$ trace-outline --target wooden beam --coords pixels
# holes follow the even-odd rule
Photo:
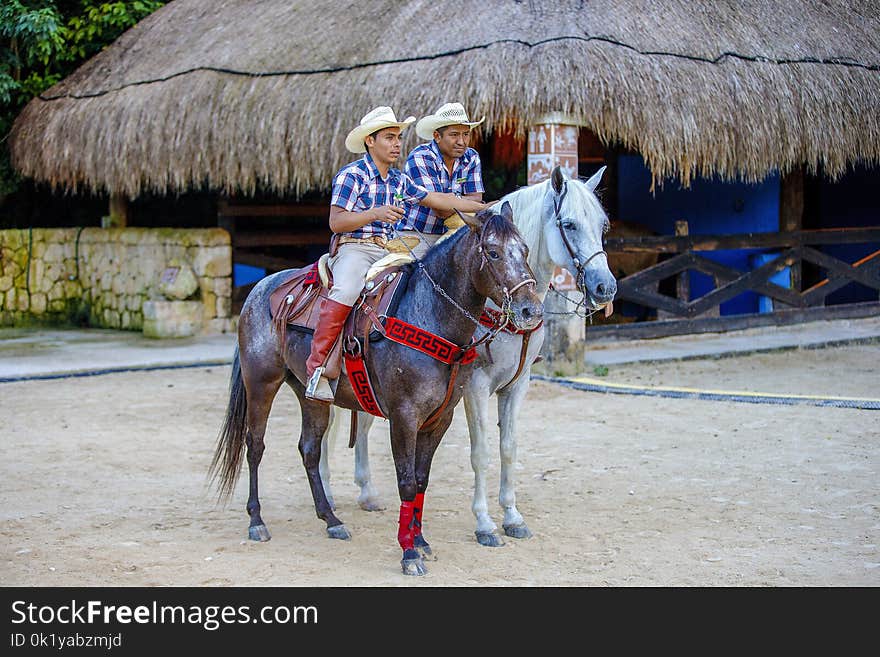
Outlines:
[[[596,324],[586,327],[586,340],[621,339],[647,339],[668,336],[730,331],[757,327],[790,325],[809,321],[868,317],[880,314],[880,302],[864,302],[859,303],[778,311],[753,315],[737,315],[712,318],[660,321],[650,321],[625,324]]]
[[[749,248],[777,248],[798,246],[880,242],[880,226],[867,228],[844,228],[772,233],[752,233],[733,235],[694,235],[677,237],[671,236],[645,236],[621,238],[607,238],[605,251],[669,253],[683,253],[690,250],[707,251],[727,249],[731,250]]]
[[[323,203],[259,204],[238,205],[222,201],[218,203],[218,217],[309,217],[328,218],[330,209],[329,202]]]
[[[319,245],[328,246],[332,232],[327,228],[325,229],[312,229],[298,230],[294,229],[270,230],[247,232],[239,230],[234,234],[233,247],[259,247],[282,246],[304,246]]]
[[[287,269],[298,268],[305,266],[309,263],[297,258],[285,258],[258,253],[235,250],[233,256],[233,262],[267,269],[275,271],[279,271]]]

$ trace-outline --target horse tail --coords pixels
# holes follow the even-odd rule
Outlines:
[[[213,481],[218,480],[219,499],[226,500],[231,494],[237,481],[241,467],[247,430],[247,403],[246,392],[241,372],[239,350],[236,345],[232,366],[229,400],[225,419],[218,438],[216,450],[209,469],[209,475]]]

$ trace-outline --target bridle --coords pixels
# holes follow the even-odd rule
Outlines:
[[[526,285],[536,285],[536,280],[525,273],[522,280],[509,290],[503,283],[496,268],[486,256],[485,241],[485,230],[480,230],[480,240],[477,250],[481,258],[479,270],[487,269],[496,287],[501,289],[503,297],[500,313],[495,323],[473,346],[486,342],[491,342],[500,331],[504,329],[511,320],[512,314],[511,308],[513,300],[513,294],[520,288]],[[420,258],[416,257],[405,241],[401,240],[409,251],[422,274],[430,281],[435,291],[478,327],[483,326],[480,321],[458,303],[431,277]],[[414,231],[421,235],[415,227],[411,226]]]
[[[501,315],[498,319],[505,318],[500,328],[503,328],[510,320],[511,313],[510,309],[512,304],[514,292],[525,285],[536,285],[536,279],[529,277],[528,273],[524,273],[521,281],[509,290],[502,282],[495,267],[490,259],[486,255],[484,247],[485,231],[481,231],[480,236],[480,243],[478,248],[481,258],[480,270],[487,268],[496,286],[502,290],[503,297],[503,301],[501,305]]]
[[[569,255],[576,270],[576,280],[578,288],[584,293],[585,300],[588,294],[586,287],[586,268],[593,259],[601,255],[605,256],[607,261],[607,253],[600,249],[587,258],[585,262],[581,263],[574,248],[568,238],[562,224],[561,209],[562,202],[568,192],[567,183],[564,182],[562,190],[558,197],[554,199],[554,218],[562,239],[564,245]]]

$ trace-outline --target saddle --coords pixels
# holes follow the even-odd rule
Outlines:
[[[329,379],[336,379],[341,371],[341,345],[351,336],[368,336],[369,341],[381,340],[382,334],[372,326],[371,316],[386,316],[395,312],[412,269],[407,266],[413,259],[408,255],[392,253],[376,262],[367,273],[362,293],[348,317],[340,337],[329,354],[324,375]],[[318,261],[309,266],[295,270],[276,287],[269,297],[270,312],[277,329],[284,336],[288,328],[307,333],[313,333],[317,326],[321,308],[332,286],[332,275],[327,265],[330,255],[324,254]]]

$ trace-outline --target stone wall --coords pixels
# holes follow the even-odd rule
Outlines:
[[[198,282],[198,288],[187,301],[200,301],[202,309],[200,333],[206,334],[231,331],[232,260],[229,234],[223,229],[125,228],[0,229],[0,326],[72,324],[103,328],[142,330],[144,323],[144,303],[166,299],[159,289],[163,274],[171,266],[190,267]]]

